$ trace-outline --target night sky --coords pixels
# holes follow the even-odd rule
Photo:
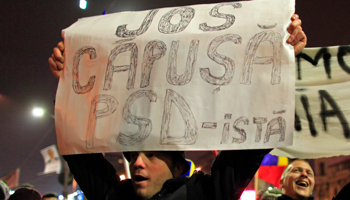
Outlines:
[[[1,0],[0,9],[0,121],[0,178],[18,168],[21,168],[20,185],[27,182],[32,184],[42,193],[53,191],[61,194],[62,186],[58,183],[56,174],[46,175],[37,175],[44,170],[44,162],[39,150],[56,143],[54,121],[49,115],[53,114],[55,94],[58,81],[51,73],[47,61],[53,49],[61,39],[61,30],[67,27],[80,18],[90,16],[101,15],[105,9],[109,13],[135,10],[145,10],[154,8],[216,2],[212,0],[129,0],[125,1],[101,0],[88,0],[87,10],[80,10],[78,0],[63,0],[59,1],[45,0],[32,0],[24,1],[15,0],[7,1]],[[303,22],[303,28],[308,37],[308,47],[319,47],[339,45],[350,45],[350,1],[304,0],[297,0],[296,10]],[[209,152],[192,152],[187,154],[190,158],[201,165],[206,164],[205,169],[209,170],[210,162],[215,157]],[[30,111],[36,106],[45,108],[48,114],[45,118],[33,118]],[[115,156],[109,156],[118,169],[122,169],[122,165],[116,162],[120,153]]]

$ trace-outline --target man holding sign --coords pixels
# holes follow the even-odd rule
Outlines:
[[[90,154],[64,155],[75,178],[89,200],[139,199],[227,199],[234,200],[239,198],[244,189],[249,183],[259,166],[263,158],[270,149],[258,150],[221,151],[213,163],[210,174],[197,173],[190,178],[182,178],[179,176],[188,170],[188,165],[184,159],[184,154],[180,151],[140,151],[124,152],[124,155],[130,163],[131,180],[120,181],[112,165],[100,154]],[[291,23],[287,29],[290,35],[286,42],[294,47],[294,54],[300,53],[306,44],[306,36],[301,27],[301,21],[297,15],[291,17]],[[65,50],[64,42],[60,42],[54,50],[49,62],[53,74],[59,78],[63,69],[64,58],[61,53]],[[87,147],[91,147],[94,143],[87,143]],[[60,148],[61,151],[65,150]]]

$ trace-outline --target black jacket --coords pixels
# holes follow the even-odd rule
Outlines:
[[[348,184],[343,187],[336,197],[333,198],[333,200],[349,200],[350,198],[350,181]]]
[[[290,197],[286,195],[282,194],[282,196],[278,197],[277,200],[295,200]],[[313,197],[309,197],[308,200],[313,200],[314,198]]]
[[[199,172],[188,178],[177,178],[171,179],[165,182],[161,191],[152,197],[152,199],[173,200],[223,200],[238,200],[241,194],[252,178],[259,167],[263,158],[271,149],[265,150],[247,150],[225,151],[220,152],[212,164],[211,173],[207,174]],[[113,166],[100,154],[82,154],[80,155],[67,155],[63,156],[68,163],[71,171],[80,187],[83,191],[88,200],[116,200],[137,199],[134,193],[131,180],[120,181]]]

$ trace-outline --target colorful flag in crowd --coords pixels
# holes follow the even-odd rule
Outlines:
[[[4,176],[0,178],[0,180],[4,181],[8,186],[11,189],[18,187],[19,183],[20,169],[21,168],[17,168],[17,169],[9,174]]]
[[[271,155],[272,154],[267,154],[264,158],[259,169],[258,174],[258,178],[263,180],[274,185],[279,188],[280,186],[280,178],[282,174],[284,169],[288,164],[288,158],[286,157],[282,157]]]

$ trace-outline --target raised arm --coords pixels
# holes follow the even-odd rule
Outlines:
[[[127,196],[132,197],[134,194],[130,180],[120,181],[113,166],[105,159],[103,155],[98,153],[99,154],[88,154],[66,155],[63,156],[67,162],[69,166],[70,170],[86,197],[90,200],[95,200],[116,199],[116,196],[120,197]]]
[[[271,151],[271,149],[263,149],[261,150],[243,150],[221,151],[216,158],[212,166],[211,177],[216,196],[215,198],[220,199],[225,199],[238,200],[245,188],[246,188],[258,169],[265,155]]]

